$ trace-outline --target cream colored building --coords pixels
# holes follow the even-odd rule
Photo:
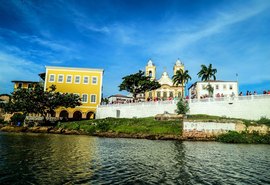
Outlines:
[[[185,87],[180,85],[178,86],[174,85],[172,80],[168,73],[165,71],[163,72],[161,77],[158,79],[157,80],[156,71],[156,67],[152,61],[153,60],[149,60],[146,66],[145,72],[147,76],[150,76],[152,80],[156,80],[160,83],[161,87],[158,89],[148,92],[145,93],[145,98],[146,100],[158,98],[158,99],[162,99],[164,100],[182,97],[182,88],[184,93]],[[182,70],[184,71],[184,64],[178,59],[175,64],[173,68],[173,75],[175,75],[177,71],[181,69]]]

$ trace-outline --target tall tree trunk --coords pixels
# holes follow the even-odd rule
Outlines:
[[[136,99],[137,95],[136,93],[133,93],[133,97],[135,101],[137,98]]]
[[[182,83],[182,97],[184,100],[184,83]]]

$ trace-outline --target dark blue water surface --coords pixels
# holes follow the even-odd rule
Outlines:
[[[119,139],[99,138],[86,136],[34,134],[0,133],[0,184],[98,184],[225,184],[270,184],[270,145],[262,145],[224,144],[214,142],[191,142],[169,141],[160,141],[129,139]]]

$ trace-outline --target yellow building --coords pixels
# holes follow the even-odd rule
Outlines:
[[[67,109],[63,107],[56,110],[55,109],[56,117],[70,118],[77,119],[87,119],[94,118],[95,116],[97,106],[100,104],[102,96],[102,91],[103,69],[81,68],[62,67],[46,66],[46,72],[44,78],[44,90],[48,89],[52,85],[56,85],[56,91],[66,93],[72,93],[77,94],[81,97],[81,101],[82,105],[75,108],[69,108]]]
[[[32,88],[38,83],[40,82],[32,81],[23,81],[15,80],[11,82],[14,83],[14,90],[23,88],[28,89],[28,88]]]
[[[147,100],[152,99],[152,100],[156,98],[165,100],[170,99],[182,97],[182,89],[184,90],[185,87],[180,85],[178,86],[174,85],[171,79],[166,71],[164,71],[160,79],[157,79],[156,76],[156,67],[152,61],[153,60],[149,60],[146,66],[145,71],[146,75],[151,77],[152,80],[156,80],[160,83],[161,87],[160,88],[153,91],[147,92],[145,94],[145,99]],[[177,71],[181,69],[184,71],[184,64],[178,59],[175,64],[173,68],[174,75],[175,75]]]

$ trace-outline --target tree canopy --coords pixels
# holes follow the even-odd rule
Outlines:
[[[197,74],[199,78],[201,78],[202,81],[209,81],[212,77],[215,81],[216,79],[216,78],[215,74],[217,73],[217,69],[213,68],[212,69],[212,64],[209,64],[208,68],[206,65],[201,65],[201,69]]]
[[[183,94],[184,88],[184,84],[188,82],[190,79],[191,81],[191,78],[189,74],[188,75],[188,70],[183,71],[181,68],[180,70],[176,71],[176,72],[175,76],[174,74],[172,78],[173,84],[179,86],[177,85],[182,85],[182,97],[184,96],[184,92]]]
[[[56,86],[54,85],[50,86],[50,88],[45,91],[44,91],[43,87],[39,84],[38,84],[33,88],[27,89],[21,88],[23,89],[18,89],[12,93],[10,100],[8,103],[4,104],[4,110],[11,113],[16,112],[23,112],[25,115],[30,113],[39,114],[43,116],[44,120],[46,120],[46,118],[47,114],[51,114],[55,111],[54,110],[60,107],[70,108],[74,108],[81,105],[80,98],[79,96],[71,93],[64,93],[56,92]]]
[[[120,91],[125,90],[133,94],[134,99],[136,99],[136,96],[141,93],[145,93],[145,92],[154,90],[159,88],[162,86],[155,80],[151,80],[151,77],[147,76],[146,77],[144,72],[140,70],[138,73],[133,74],[126,76],[122,78],[123,80],[121,84],[119,86]]]

